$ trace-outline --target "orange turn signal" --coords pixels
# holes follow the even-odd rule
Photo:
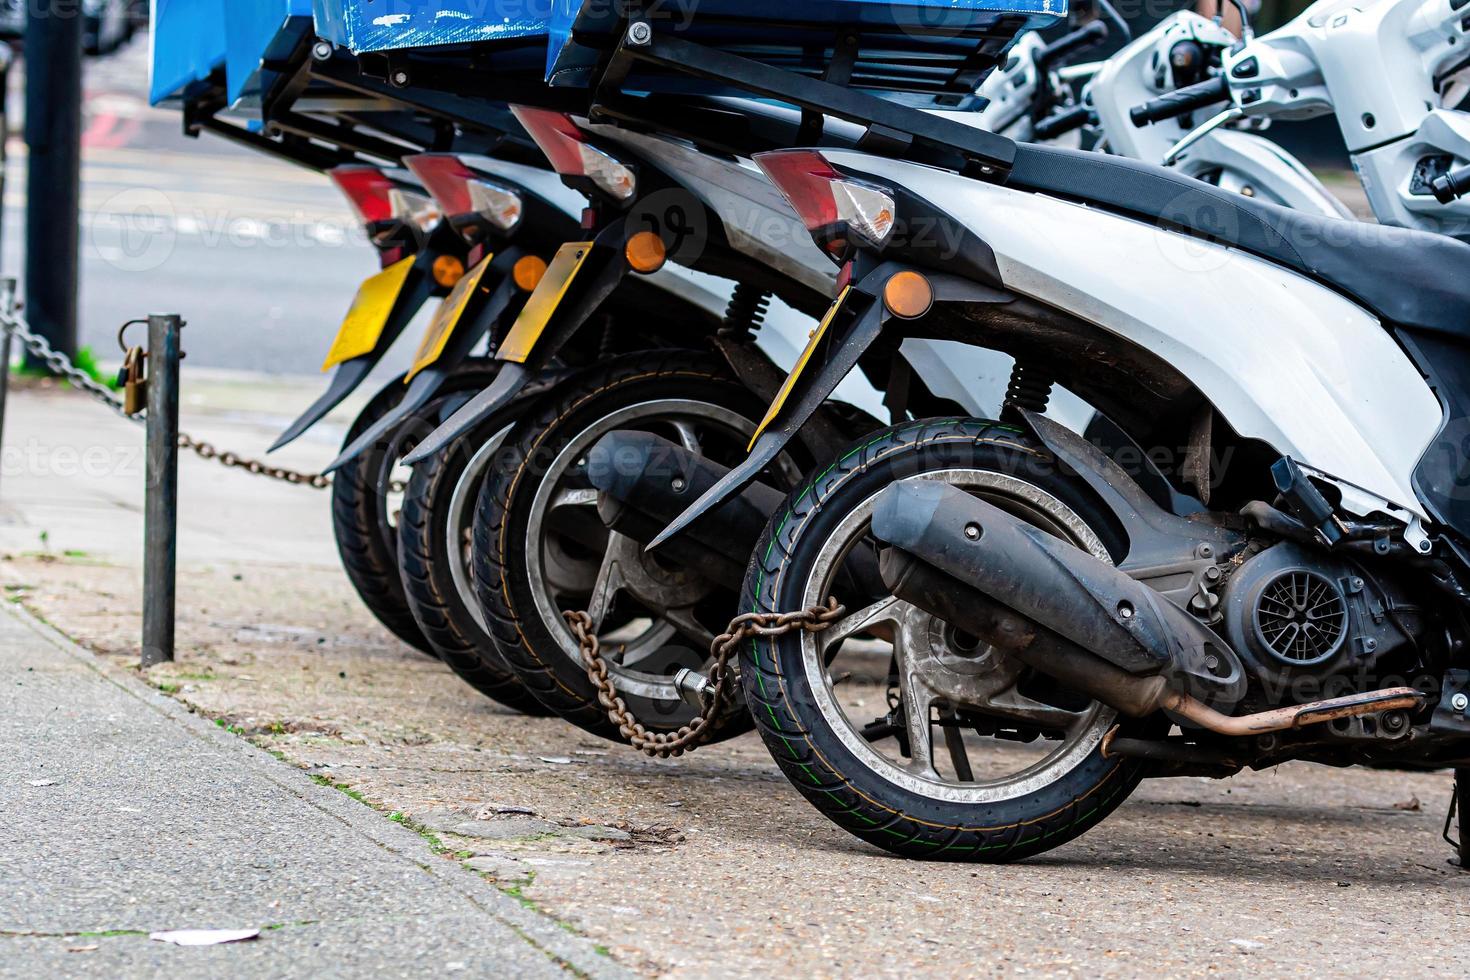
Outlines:
[[[662,239],[657,233],[650,231],[641,231],[630,237],[625,247],[625,257],[631,269],[642,274],[650,274],[661,268],[667,259],[667,250]]]
[[[432,275],[435,282],[440,286],[446,288],[452,288],[466,275],[466,268],[464,262],[455,256],[443,255],[435,259],[432,268]]]
[[[518,288],[526,292],[531,292],[535,290],[547,271],[548,265],[540,256],[528,255],[517,260],[512,269],[512,277],[515,284]]]
[[[883,288],[883,299],[885,306],[893,315],[907,319],[917,318],[927,313],[933,303],[934,296],[932,285],[923,275],[913,271],[901,271],[888,279]]]

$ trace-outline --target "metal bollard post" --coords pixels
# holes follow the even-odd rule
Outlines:
[[[8,403],[8,393],[13,334],[8,330],[0,331],[0,462],[3,462],[4,427],[6,410]],[[13,278],[0,279],[0,312],[9,317],[15,313],[17,280]],[[0,178],[0,194],[3,194],[3,178]]]
[[[144,668],[175,659],[175,591],[176,587],[179,406],[179,382],[181,318],[175,314],[151,314],[148,318],[146,448],[146,476],[143,634],[141,663]]]

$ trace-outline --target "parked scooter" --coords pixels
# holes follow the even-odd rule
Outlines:
[[[1165,159],[1179,158],[1206,137],[1237,121],[1298,120],[1334,114],[1374,213],[1380,222],[1463,237],[1470,235],[1470,202],[1458,199],[1470,189],[1470,115],[1460,110],[1470,76],[1462,53],[1470,35],[1463,9],[1452,0],[1383,0],[1356,6],[1320,0],[1288,24],[1264,36],[1251,38],[1223,53],[1219,74],[1130,109],[1130,120],[1139,127],[1185,117],[1191,121]]]
[[[616,143],[560,114],[518,108],[517,113],[571,185],[582,188],[599,219],[588,239],[563,246],[520,316],[495,349],[501,366],[495,382],[406,459],[417,464],[413,484],[435,485],[443,497],[455,481],[482,479],[471,550],[485,629],[497,650],[545,704],[589,730],[610,738],[627,738],[607,716],[562,613],[585,609],[616,655],[608,665],[624,698],[652,730],[677,730],[698,710],[684,699],[675,680],[678,668],[704,665],[710,641],[723,625],[742,571],[721,545],[689,545],[671,559],[644,560],[642,544],[680,508],[686,475],[704,465],[727,466],[738,460],[781,376],[766,348],[792,345],[807,321],[790,313],[767,325],[772,292],[813,311],[824,303],[831,275],[810,247],[752,255],[748,230],[779,216],[780,198],[752,165],[694,154],[671,142],[612,130]],[[676,261],[736,281],[724,318],[661,323],[654,316],[632,329],[600,323],[610,300]],[[637,493],[614,515],[599,497],[600,483],[637,472],[668,493]],[[593,451],[611,431],[646,434],[658,440],[612,462]],[[809,452],[794,450],[769,467],[772,486],[789,489]],[[744,712],[735,712],[710,729],[726,735],[741,730]],[[547,382],[554,375],[547,394],[528,403],[523,386]],[[718,208],[701,194],[711,186],[721,195]],[[749,546],[765,512],[747,528]],[[567,362],[589,365],[568,374]]]
[[[948,418],[911,420],[867,438],[787,499],[755,550],[741,609],[794,611],[835,595],[850,613],[827,632],[759,639],[741,661],[744,691],[775,758],[813,803],[851,832],[901,854],[998,860],[1035,854],[1081,833],[1120,803],[1153,762],[1213,775],[1290,759],[1454,761],[1467,755],[1452,710],[1467,565],[1450,443],[1461,416],[1460,340],[1470,316],[1470,248],[1440,236],[1320,218],[1248,199],[1143,163],[1038,146],[1018,146],[1004,185],[858,152],[786,151],[757,158],[817,237],[854,273],[744,463],[690,513],[739,486],[794,434],[830,384],[908,335],[959,337],[1014,354],[1019,368],[1000,421]],[[1138,447],[1183,446],[1176,458],[1139,481],[1096,447],[1041,415],[1052,383],[1062,383],[1102,410]],[[873,719],[841,687],[845,640],[868,635],[893,645],[892,710]],[[975,753],[994,738],[1038,746],[1038,752]],[[939,227],[943,250],[907,230]],[[1434,678],[1427,692],[1405,685],[1408,678]]]
[[[1129,116],[1131,110],[1167,93],[1204,81],[1219,71],[1223,59],[1238,39],[1214,20],[1187,11],[1174,14],[1106,61],[1084,88],[1083,100],[1092,110],[1101,139],[1100,150],[1151,163],[1161,163],[1181,173],[1249,197],[1324,216],[1351,218],[1351,212],[1301,163],[1266,136],[1221,125],[1196,133],[1197,116],[1186,112],[1153,126],[1139,127]]]
[[[1350,212],[1302,163],[1261,134],[1222,127],[1202,133],[1182,149],[1174,149],[1195,127],[1189,114],[1166,125],[1139,128],[1127,117],[1131,109],[1151,99],[1218,73],[1224,54],[1237,39],[1217,21],[1188,11],[1171,15],[1146,34],[1134,39],[1106,61],[1090,65],[1069,62],[1109,36],[1109,22],[1124,32],[1127,26],[1105,0],[1097,6],[1106,20],[1094,20],[1046,45],[1033,33],[1019,39],[1007,62],[988,77],[978,91],[990,101],[984,111],[971,115],[947,113],[1016,140],[1081,146],[1149,162],[1162,162],[1181,173],[1251,197],[1326,216],[1351,217]],[[1081,86],[1081,99],[1072,98],[1073,86]]]
[[[719,297],[667,267],[622,283],[595,312],[596,343],[570,349],[507,402],[507,411],[487,425],[475,427],[410,471],[396,525],[399,570],[411,611],[438,654],[465,678],[499,686],[507,672],[473,589],[469,557],[470,530],[483,479],[501,472],[514,445],[505,443],[508,426],[536,408],[549,391],[566,392],[582,366],[603,362],[632,343],[670,340],[702,323],[711,331],[716,328]],[[444,324],[431,326],[420,346],[419,361],[440,350],[440,378],[414,376],[405,399],[418,404],[343,452],[347,459],[385,439],[395,443],[395,455],[402,455],[474,395],[493,385],[499,366],[494,360],[474,360],[485,369],[473,384],[444,395],[444,365],[459,364],[470,347],[487,337],[490,351],[502,350],[508,332],[551,269],[543,256],[554,256],[561,242],[576,235],[582,197],[554,181],[540,193],[557,201],[557,214],[532,215],[526,190],[519,190],[521,215],[505,221],[505,184],[490,184],[472,160],[438,155],[410,159],[454,224],[487,251],[476,269],[505,264],[499,302],[488,286],[494,279],[475,284],[462,303],[446,299]],[[498,219],[505,225],[501,235],[487,241],[485,227]],[[593,549],[596,541],[578,540],[578,548]],[[613,390],[600,384],[595,390],[606,398]],[[548,427],[540,424],[535,431],[546,437]],[[514,231],[517,244],[503,236]]]
[[[349,194],[388,268],[365,283],[332,347],[326,366],[337,371],[327,392],[277,442],[278,447],[306,430],[357,386],[379,362],[426,300],[446,296],[419,343],[407,375],[389,382],[368,404],[350,429],[343,451],[334,462],[334,532],[351,582],[374,614],[400,637],[428,652],[453,657],[455,667],[478,687],[504,701],[515,684],[492,651],[481,661],[464,655],[458,629],[475,628],[467,591],[419,590],[418,601],[400,573],[398,517],[408,472],[399,468],[399,458],[447,414],[494,381],[496,363],[470,354],[480,344],[495,345],[494,327],[513,320],[546,271],[546,260],[561,242],[576,235],[582,200],[548,171],[487,156],[422,154],[406,157],[407,171],[389,173],[367,166],[339,167],[332,173]],[[645,318],[657,310],[669,324],[693,316],[714,317],[724,304],[679,277],[659,273],[623,292],[601,311],[604,318]],[[426,567],[441,569],[463,585],[467,576],[455,550]]]
[[[350,164],[332,169],[329,174],[346,196],[378,254],[382,269],[362,283],[326,355],[322,370],[333,372],[328,388],[271,446],[272,452],[301,436],[359,387],[422,308],[435,297],[446,295],[464,275],[467,245],[442,220],[433,200],[408,171]],[[383,450],[336,475],[332,489],[333,534],[349,580],[371,613],[398,638],[432,656],[433,648],[414,622],[398,578],[390,496],[395,458]],[[369,400],[349,430],[349,439],[391,413],[403,397],[403,386],[396,378]]]

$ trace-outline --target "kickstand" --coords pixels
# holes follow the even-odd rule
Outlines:
[[[1462,792],[1470,793],[1470,769],[1456,768],[1451,797],[1442,832],[1443,839],[1455,849],[1456,860],[1449,862],[1465,869],[1470,869],[1470,849],[1467,849],[1466,806],[1462,806],[1461,796]],[[1451,824],[1455,824],[1460,839],[1452,838],[1450,834]]]

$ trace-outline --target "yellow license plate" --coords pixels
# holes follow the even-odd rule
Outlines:
[[[594,242],[571,242],[561,246],[497,352],[497,359],[525,364],[574,278],[590,254]]]
[[[405,384],[419,372],[435,363],[442,354],[449,340],[464,314],[471,298],[479,287],[494,256],[488,255],[470,271],[462,277],[442,303],[424,335],[416,351],[413,362],[405,378]]]
[[[753,448],[755,443],[777,417],[791,394],[794,387],[815,353],[817,347],[825,335],[851,290],[850,284],[840,292],[817,327],[812,331],[808,343],[800,355],[795,365],[779,390],[751,439],[747,451]]]
[[[341,363],[372,352],[386,327],[388,318],[416,259],[411,257],[393,264],[368,279],[361,285],[326,357],[322,370],[326,371]]]

